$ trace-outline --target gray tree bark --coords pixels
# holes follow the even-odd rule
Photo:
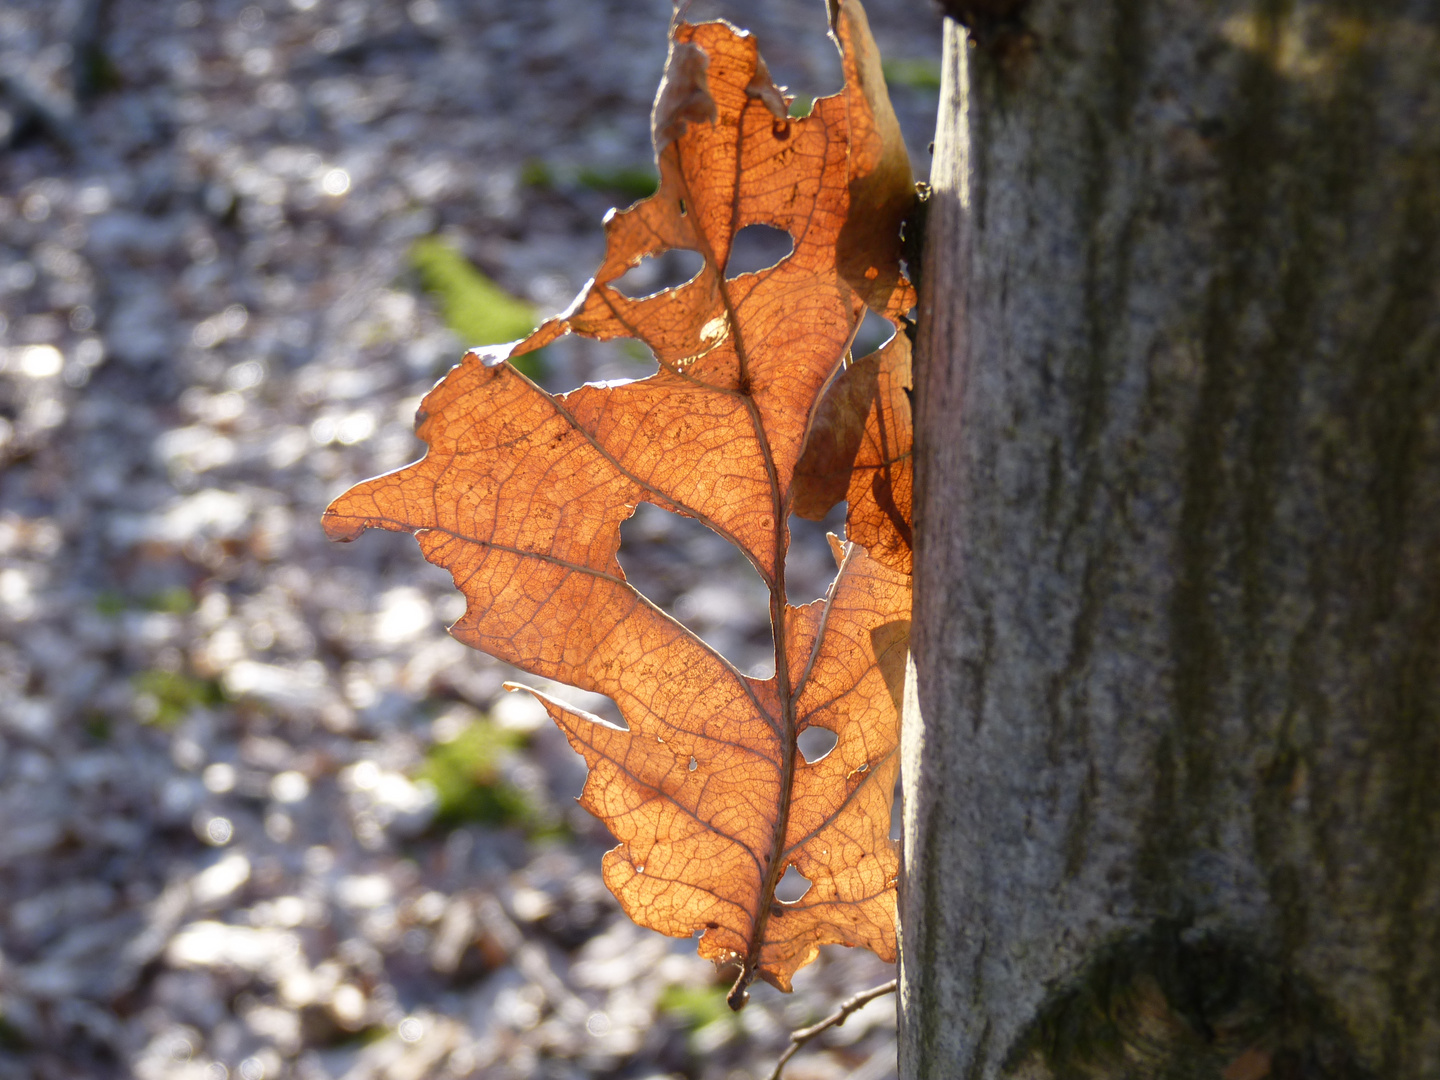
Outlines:
[[[1440,3],[1435,0],[950,0],[975,33],[949,22],[924,269],[916,378],[917,470],[914,690],[904,729],[905,875],[902,886],[901,1075],[908,1078],[1440,1078]]]

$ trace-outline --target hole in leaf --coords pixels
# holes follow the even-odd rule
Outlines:
[[[864,319],[857,333],[851,348],[852,358],[859,359],[875,351],[889,339],[895,331],[894,325],[888,320],[867,307],[865,311]]]
[[[641,503],[632,517],[622,524],[619,560],[630,583],[655,604],[673,616],[744,673],[763,679],[772,673],[774,650],[769,621],[769,592],[756,571],[739,550],[695,520],[668,511],[648,503]]]
[[[687,767],[689,772],[695,772],[698,768],[698,760],[691,754]]]
[[[812,883],[800,873],[795,866],[790,865],[775,888],[775,897],[783,903],[793,903],[801,899],[808,891]]]
[[[792,515],[789,520],[790,544],[786,562],[787,598],[792,605],[800,605],[825,596],[837,572],[836,562],[827,537],[830,532],[843,538],[847,505],[843,500],[829,512],[823,521],[815,522]]]
[[[788,231],[761,224],[752,224],[741,229],[734,239],[725,272],[727,278],[772,267],[793,252],[793,242]]]
[[[617,279],[609,284],[627,298],[635,299],[648,296],[685,283],[696,277],[704,266],[704,257],[697,252],[684,249],[670,249],[656,256],[648,256]]]
[[[548,356],[553,360],[553,369],[564,374],[560,389],[569,390],[583,383],[634,381],[655,374],[660,366],[654,355],[643,342],[635,339],[618,339],[598,342],[574,335],[568,335],[546,347]]]
[[[797,737],[797,746],[806,763],[814,763],[828,754],[834,747],[838,740],[837,734],[825,728],[812,726],[799,733]]]

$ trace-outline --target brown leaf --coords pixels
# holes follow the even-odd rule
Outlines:
[[[854,285],[837,261],[837,241],[851,219],[871,212],[851,200],[881,165],[872,90],[819,99],[809,118],[788,119],[751,38],[722,23],[678,24],[653,119],[661,184],[655,195],[606,219],[607,254],[594,280],[569,310],[514,346],[470,354],[424,399],[417,431],[429,448],[421,462],[353,487],[326,510],[325,529],[339,540],[373,527],[415,532],[426,558],[449,569],[469,604],[453,635],[533,674],[611,696],[628,725],[621,729],[541,694],[547,709],[591,767],[581,802],[609,826],[621,843],[605,857],[604,879],[636,922],[678,937],[702,931],[700,954],[741,967],[731,1004],[742,1004],[745,984],[757,974],[783,989],[823,942],[863,945],[893,959],[897,854],[888,836],[909,603],[908,579],[849,544],[827,599],[796,609],[786,603],[784,564],[795,463],[814,400],[852,338],[867,296],[892,308],[914,294],[899,272],[897,235],[865,260],[880,271]],[[774,678],[750,679],[629,586],[617,560],[621,524],[642,500],[698,519],[743,550],[769,587],[777,652]],[[505,362],[568,333],[642,339],[661,367],[650,379],[550,395]],[[641,259],[676,247],[699,251],[706,265],[692,281],[654,296],[628,299],[611,284]],[[727,278],[723,272],[736,233],[753,222],[788,230],[795,250],[771,269]],[[843,0],[836,25],[847,51],[874,50],[857,3]],[[837,732],[835,749],[812,764],[798,754],[796,736],[812,724]],[[775,900],[774,887],[792,864],[813,883],[794,904]]]
[[[797,468],[794,489],[794,513],[812,520],[821,520],[841,499],[848,499],[847,536],[866,548],[873,559],[907,576],[912,568],[912,434],[909,390],[911,386],[911,348],[907,335],[898,333],[878,351],[850,364],[828,385],[816,407]]]
[[[680,137],[692,123],[714,123],[716,119],[716,106],[709,93],[706,72],[709,66],[709,57],[705,51],[692,43],[672,40],[665,73],[652,112],[652,140],[658,152]]]
[[[849,106],[851,156],[850,205],[865,208],[865,212],[849,216],[837,241],[837,257],[842,274],[873,309],[896,321],[916,304],[915,293],[900,271],[900,249],[892,242],[917,198],[908,155],[884,79],[879,51],[870,33],[864,10],[858,3],[830,1],[832,33],[841,47]]]
[[[813,413],[796,469],[793,504],[794,513],[809,520],[822,521],[834,506],[848,497],[852,471],[867,424],[874,410],[879,369],[879,353],[872,353],[840,370],[824,389]]]

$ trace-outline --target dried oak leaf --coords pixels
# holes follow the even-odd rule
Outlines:
[[[839,501],[848,500],[846,537],[865,547],[872,559],[907,576],[913,571],[912,488],[911,345],[905,334],[900,332],[878,350],[840,370],[823,393],[812,420],[796,470],[793,509],[798,516],[821,521]]]
[[[325,512],[329,536],[347,540],[372,527],[414,532],[427,559],[449,569],[469,604],[453,635],[531,673],[612,697],[629,728],[620,728],[542,694],[545,707],[591,767],[581,800],[621,841],[604,859],[605,880],[634,921],[675,937],[701,933],[700,955],[741,966],[730,1003],[738,1009],[755,974],[780,987],[827,942],[865,946],[894,959],[896,851],[888,836],[910,601],[908,578],[873,560],[855,543],[836,548],[841,569],[825,600],[796,608],[786,603],[784,567],[795,464],[815,399],[852,339],[866,302],[894,318],[913,304],[913,291],[900,273],[896,235],[842,266],[836,244],[849,223],[872,209],[852,202],[854,191],[893,209],[910,174],[895,168],[898,136],[878,68],[860,4],[843,0],[833,18],[847,73],[847,89],[817,102],[808,118],[790,118],[751,38],[724,23],[678,24],[652,120],[661,183],[656,195],[606,219],[607,255],[595,278],[569,310],[514,346],[471,353],[424,399],[417,430],[429,449],[422,461],[351,488]],[[621,524],[642,500],[698,519],[744,551],[770,589],[777,673],[766,681],[748,677],[629,586],[617,560]],[[643,339],[659,360],[651,378],[550,395],[505,362],[567,333]],[[610,286],[630,267],[671,247],[698,251],[706,265],[691,282],[646,298],[628,299]],[[726,278],[724,271],[735,235],[753,222],[787,230],[795,249],[775,267]],[[829,728],[839,737],[830,754],[809,764],[797,750],[796,736],[809,725]],[[812,883],[801,900],[778,902],[774,887],[792,864]]]

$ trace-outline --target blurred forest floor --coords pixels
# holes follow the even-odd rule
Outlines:
[[[0,1076],[22,1080],[530,1077],[727,1078],[767,1076],[790,1031],[891,974],[873,955],[828,948],[787,997],[761,985],[739,1017],[723,1006],[728,975],[623,917],[598,876],[609,834],[575,805],[585,768],[531,698],[499,689],[515,673],[444,634],[463,607],[446,574],[424,563],[410,537],[372,534],[352,546],[328,545],[317,522],[326,503],[351,483],[419,456],[411,422],[419,397],[471,344],[514,337],[569,302],[600,261],[602,214],[645,193],[652,177],[647,118],[666,49],[666,0],[6,0],[0,19]],[[763,587],[738,554],[694,523],[645,506],[625,527],[622,564],[643,590],[746,670],[762,672],[771,650]],[[701,0],[691,19],[724,15],[756,32],[775,79],[805,97],[838,90],[840,71],[820,0]],[[919,176],[925,176],[938,87],[939,18],[922,0],[874,0],[868,5]],[[875,1002],[792,1061],[793,1080],[894,1075],[894,999]],[[647,372],[644,350],[567,340],[546,349],[540,379],[550,389]],[[790,572],[798,602],[822,593],[833,566],[819,527],[798,531]],[[686,271],[662,259],[629,284],[648,292]]]

